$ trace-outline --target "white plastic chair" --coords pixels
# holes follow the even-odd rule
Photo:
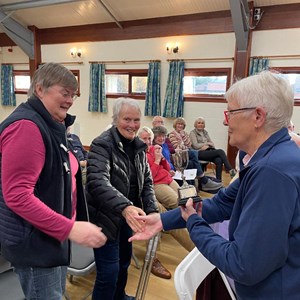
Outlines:
[[[215,266],[208,261],[199,251],[197,248],[194,248],[182,261],[177,267],[174,274],[174,282],[176,291],[178,296],[180,300],[193,300],[197,289],[201,283],[209,274],[215,267]],[[225,275],[219,270],[220,274],[229,293],[232,299],[236,299],[236,298],[229,284]]]

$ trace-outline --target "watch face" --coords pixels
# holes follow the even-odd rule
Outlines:
[[[192,197],[197,196],[197,192],[195,187],[194,186],[190,186],[185,188],[180,188],[178,189],[179,197],[180,199]]]

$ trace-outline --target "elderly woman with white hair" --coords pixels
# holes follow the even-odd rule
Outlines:
[[[266,71],[236,82],[226,93],[227,109],[224,113],[228,125],[229,143],[247,153],[243,160],[244,168],[240,171],[239,178],[212,198],[203,201],[202,210],[195,211],[191,198],[183,209],[170,211],[158,216],[137,218],[147,223],[144,231],[135,235],[131,240],[148,238],[157,231],[183,227],[187,226],[191,237],[199,251],[223,272],[234,280],[237,295],[237,299],[298,299],[300,294],[299,278],[300,270],[300,171],[300,150],[290,138],[287,128],[293,112],[294,100],[293,92],[288,82],[277,74]],[[208,224],[222,221],[230,218],[228,241],[212,231]]]
[[[153,187],[151,173],[145,152],[146,146],[137,136],[141,120],[141,110],[137,101],[130,98],[118,98],[115,103],[113,109],[112,126],[93,140],[88,157],[87,178],[86,188],[91,220],[96,224],[103,226],[103,231],[108,238],[106,245],[101,248],[95,248],[94,252],[97,271],[93,295],[93,299],[114,299],[127,300],[135,298],[125,294],[128,272],[132,254],[132,246],[128,239],[132,233],[142,230],[142,224],[134,219],[134,215],[148,214],[158,212]]]
[[[214,144],[205,128],[205,119],[202,117],[198,117],[193,124],[195,128],[191,131],[189,136],[191,142],[191,146],[194,150],[198,150],[198,159],[200,160],[213,162],[216,166],[216,178],[221,181],[222,179],[222,175],[223,165],[224,165],[226,172],[227,170],[232,178],[235,176],[236,172],[231,165],[223,149],[216,149]]]

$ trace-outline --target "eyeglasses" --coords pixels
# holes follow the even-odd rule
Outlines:
[[[66,99],[71,98],[73,101],[77,99],[78,95],[75,93],[72,94],[65,89],[61,90],[56,89],[55,87],[50,87],[55,90],[59,93]]]
[[[252,110],[257,108],[255,107],[247,107],[245,108],[241,108],[232,110],[228,110],[224,111],[224,114],[226,122],[228,123],[228,122],[230,118],[231,114],[238,112],[242,112],[246,110]]]

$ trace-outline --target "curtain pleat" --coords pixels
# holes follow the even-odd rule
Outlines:
[[[161,113],[161,105],[160,84],[161,62],[150,62],[149,65],[147,83],[146,99],[145,104],[145,108],[144,115],[147,116],[153,116],[160,115]]]
[[[89,98],[88,111],[93,112],[102,112],[107,113],[107,103],[105,87],[105,66],[104,64],[92,63],[90,66],[90,83]]]
[[[184,106],[183,99],[183,90],[184,68],[184,61],[171,61],[169,67],[169,73],[165,97],[164,106],[163,117],[183,117],[183,110]]]
[[[16,106],[16,96],[14,90],[14,83],[13,70],[13,66],[11,65],[1,65],[1,104],[4,106]]]
[[[255,75],[265,70],[268,70],[269,64],[269,59],[267,58],[250,58],[249,75]]]

